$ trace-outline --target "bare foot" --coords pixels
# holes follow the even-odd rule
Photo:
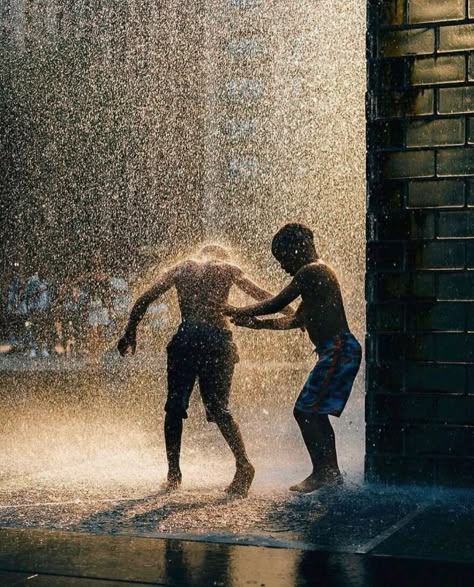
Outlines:
[[[255,470],[251,463],[248,463],[244,465],[237,465],[237,469],[233,480],[226,490],[226,493],[242,497],[246,497],[253,480],[255,474]]]
[[[168,475],[167,481],[166,481],[161,485],[161,489],[167,492],[171,492],[176,491],[180,486],[182,481],[182,477],[181,473],[176,475]]]
[[[329,475],[322,477],[313,473],[303,481],[290,487],[290,491],[302,493],[310,493],[325,486],[336,485],[340,485],[344,482],[341,473],[337,474]]]

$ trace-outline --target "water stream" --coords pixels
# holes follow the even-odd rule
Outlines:
[[[230,246],[237,261],[259,282],[276,291],[288,280],[269,254],[272,233],[287,221],[302,221],[313,227],[319,252],[338,271],[352,328],[361,340],[364,334],[365,200],[364,181],[365,3],[361,0],[241,1],[128,0],[121,3],[45,1],[40,5],[13,0],[2,9],[2,70],[6,86],[5,124],[9,156],[1,163],[7,182],[1,250],[5,276],[14,266],[26,276],[39,268],[51,283],[89,271],[98,250],[109,271],[131,278],[133,298],[149,284],[160,269],[210,238]],[[287,503],[286,486],[308,473],[309,463],[291,413],[294,400],[313,360],[309,342],[302,333],[235,333],[243,356],[234,381],[232,405],[258,473],[247,505],[224,504],[222,490],[233,474],[232,460],[215,427],[206,423],[200,402],[195,397],[185,432],[183,452],[184,490],[179,497],[154,497],[165,471],[162,425],[164,395],[164,335],[148,342],[136,358],[122,361],[111,352],[94,361],[53,357],[32,362],[23,355],[0,357],[1,434],[0,475],[0,523],[116,531],[120,513],[107,515],[107,503],[128,503],[124,516],[162,532],[215,531],[223,527],[244,533]],[[364,452],[364,381],[360,373],[346,411],[335,423],[340,462],[349,486],[361,483]],[[139,517],[142,499],[151,516]]]

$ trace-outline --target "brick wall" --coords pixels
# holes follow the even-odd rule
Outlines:
[[[367,438],[366,471],[368,479],[423,482],[455,485],[474,485],[474,50],[474,0],[368,0],[368,84],[367,103],[368,175],[367,248]]]

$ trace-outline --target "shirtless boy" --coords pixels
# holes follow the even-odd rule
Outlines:
[[[233,285],[257,300],[267,299],[272,295],[259,287],[243,274],[241,269],[227,261],[228,256],[225,249],[216,245],[208,245],[201,250],[199,260],[186,260],[166,271],[154,286],[139,298],[132,309],[125,333],[118,343],[118,350],[122,356],[129,352],[135,353],[137,327],[148,307],[153,301],[172,287],[176,288],[182,320],[177,332],[167,347],[168,395],[165,407],[166,412],[164,429],[168,463],[167,490],[177,489],[181,485],[180,454],[183,420],[187,418],[187,410],[191,393],[197,378],[208,421],[216,423],[236,459],[236,473],[226,492],[245,497],[254,478],[254,468],[249,460],[239,428],[228,408],[229,395],[235,364],[239,359],[236,345],[233,341],[228,318],[223,313],[222,309],[226,306],[230,290]]]
[[[226,313],[234,317],[233,322],[238,325],[256,329],[284,330],[301,327],[306,329],[318,355],[318,361],[308,377],[294,407],[294,413],[312,462],[313,472],[299,484],[292,486],[289,490],[308,493],[326,484],[340,484],[343,480],[338,466],[334,432],[328,415],[340,416],[346,404],[361,362],[361,346],[349,330],[338,280],[333,270],[319,258],[315,248],[312,231],[303,224],[287,224],[273,237],[272,252],[283,269],[293,277],[291,283],[273,298],[252,306],[241,308],[227,308]],[[255,317],[279,312],[298,297],[303,301],[294,316],[272,319],[256,319]]]

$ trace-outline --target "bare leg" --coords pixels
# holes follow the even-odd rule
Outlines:
[[[310,476],[300,483],[291,487],[290,490],[300,492],[310,492],[315,490],[328,483],[334,483],[338,484],[342,483],[342,477],[338,467],[334,431],[327,415],[312,414],[300,412],[295,410],[294,415],[300,428],[301,432],[313,466],[313,470]]]
[[[182,418],[172,413],[166,413],[164,429],[166,449],[168,464],[168,472],[167,481],[164,485],[165,489],[170,491],[178,489],[181,483],[182,475],[180,468],[180,458],[181,442],[183,426]]]
[[[255,470],[249,460],[238,424],[234,420],[227,407],[235,364],[229,352],[225,352],[222,356],[218,357],[214,360],[210,360],[204,364],[199,377],[200,391],[208,413],[208,419],[215,422],[236,459],[236,471],[233,480],[226,490],[230,494],[244,497],[247,495],[255,474]]]
[[[341,474],[338,465],[337,454],[336,449],[335,434],[328,415],[318,415],[319,424],[322,435],[326,441],[323,451],[324,458],[323,459],[327,476],[340,476]]]
[[[236,472],[233,480],[226,491],[229,493],[245,497],[247,494],[255,474],[255,470],[248,458],[242,436],[238,425],[229,412],[221,412],[215,416],[215,420],[223,436],[231,450],[236,460]]]

